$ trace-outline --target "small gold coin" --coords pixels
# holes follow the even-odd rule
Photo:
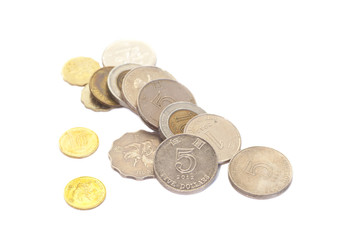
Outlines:
[[[101,181],[97,179],[92,177],[87,177],[85,176],[74,179],[67,184],[64,191],[64,197],[66,202],[71,206],[77,209],[85,210],[94,208],[100,205],[104,201],[106,194],[106,189],[104,185]]]
[[[83,86],[89,83],[90,79],[94,72],[98,70],[100,67],[99,63],[92,59],[93,58],[83,57],[79,57],[71,59],[64,65],[64,66],[62,70],[62,75],[64,80],[67,82],[72,85]]]
[[[89,129],[81,127],[77,127],[67,130],[61,137],[59,141],[60,150],[66,155],[70,157],[77,158],[81,158],[89,156],[97,150],[99,143],[98,135]]]
[[[81,101],[84,105],[87,108],[96,112],[104,112],[109,111],[113,108],[106,106],[95,99],[95,97],[91,94],[89,86],[89,84],[87,84],[83,89],[81,95]]]

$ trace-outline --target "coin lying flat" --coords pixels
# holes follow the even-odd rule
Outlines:
[[[160,115],[163,109],[170,104],[175,102],[182,101],[187,102],[196,103],[194,98],[190,91],[184,86],[176,81],[172,80],[164,79],[149,81],[140,91],[138,98],[138,111],[140,116],[145,123],[151,128],[155,130],[159,128],[159,121]]]
[[[229,121],[222,117],[212,114],[201,114],[189,120],[185,127],[184,132],[185,133],[196,135],[201,137],[208,141],[212,145],[216,152],[218,157],[219,163],[224,163],[228,161],[240,150],[241,144],[241,139],[240,134],[235,126]]]
[[[108,76],[113,67],[103,67],[96,71],[92,76],[89,83],[90,90],[92,94],[98,101],[107,106],[112,107],[120,107],[120,104],[114,101],[110,92],[108,88],[107,83]]]
[[[109,73],[107,82],[108,88],[113,97],[120,105],[124,107],[128,107],[124,100],[123,100],[121,88],[122,88],[122,84],[124,76],[131,70],[135,68],[141,66],[137,64],[124,64],[113,68]]]
[[[75,179],[74,179],[67,184],[64,191],[64,197],[66,202],[71,206],[77,209],[85,210],[94,208],[101,204],[104,200],[106,195],[106,189],[102,182],[96,178],[90,177],[80,177]]]
[[[230,162],[228,171],[229,179],[235,189],[247,196],[260,199],[275,197],[285,191],[289,186],[292,180],[292,169],[289,161],[283,154],[273,149],[265,147],[251,147],[238,152]]]
[[[77,158],[81,158],[86,157],[92,154],[97,150],[99,143],[98,135],[89,129],[81,127],[75,127],[77,128],[72,128],[65,132],[61,137],[59,141],[60,150],[66,155],[70,157]]]
[[[109,157],[111,161],[112,167],[119,172],[122,176],[127,177],[133,178],[137,180],[142,180],[146,178],[149,178],[154,176],[153,166],[155,154],[157,148],[161,141],[160,137],[156,133],[152,133],[141,130],[139,131],[125,134],[120,138],[114,141],[113,145],[109,153]]]
[[[116,41],[111,44],[104,50],[102,58],[103,66],[116,66],[129,63],[138,64],[148,66],[152,66],[156,64],[156,56],[153,50],[149,46],[142,42],[138,41],[125,41],[119,40],[121,41]]]
[[[133,111],[137,112],[137,100],[139,93],[140,89],[147,83],[153,80],[158,79],[168,79],[175,80],[175,78],[169,73],[157,67],[149,66],[145,66],[136,68],[127,73],[123,80],[122,86],[122,90],[124,99],[127,104]]]
[[[78,57],[76,58],[71,59],[63,66],[62,73],[63,79],[67,82],[72,85],[83,86],[89,83],[91,77],[94,72],[100,68],[100,64],[91,58],[85,57]]]
[[[176,102],[169,105],[162,111],[160,115],[159,124],[160,134],[163,139],[168,138],[174,135],[179,134],[184,132],[184,128],[187,122],[198,114],[205,113],[205,111],[196,105],[188,102]]]
[[[83,89],[81,95],[81,101],[84,105],[85,107],[89,109],[97,112],[101,112],[110,111],[112,108],[102,104],[98,101],[95,98],[91,93],[90,90],[88,83]]]
[[[176,193],[193,193],[201,191],[211,184],[215,178],[218,167],[216,153],[210,144],[203,139],[196,136],[185,134],[179,134],[167,139],[162,143],[161,143],[156,152],[154,164],[154,169],[155,175],[159,182],[167,189]]]

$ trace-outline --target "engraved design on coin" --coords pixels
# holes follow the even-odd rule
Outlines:
[[[153,80],[160,79],[168,79],[175,80],[175,78],[169,73],[157,67],[149,66],[138,67],[133,69],[127,73],[123,80],[122,89],[124,99],[127,104],[132,110],[136,112],[137,106],[137,100],[139,93],[140,89],[149,82]]]
[[[164,108],[160,115],[159,123],[160,135],[163,139],[168,138],[176,134],[184,133],[184,128],[188,121],[194,117],[199,114],[205,113],[205,111],[196,105],[188,102],[176,102],[171,104],[170,104]]]
[[[79,158],[87,157],[96,151],[98,147],[99,143],[98,137],[94,132],[86,128],[78,127],[70,129],[64,133],[61,137],[59,141],[60,150],[66,155],[70,157]]]
[[[179,134],[166,139],[157,149],[154,162],[154,169],[155,175],[159,182],[167,189],[176,193],[193,193],[201,191],[211,184],[211,183],[215,178],[218,166],[216,153],[209,143],[199,137],[187,134]]]
[[[273,149],[265,147],[251,147],[241,151],[234,156],[229,165],[229,179],[234,188],[241,193],[247,196],[260,199],[275,197],[284,192],[289,186],[292,180],[292,169],[289,161],[283,154]]]
[[[138,41],[125,41],[119,40],[121,41],[116,41],[112,43],[104,50],[102,58],[103,66],[116,66],[124,64],[130,63],[149,66],[154,66],[156,63],[156,56],[153,50],[149,46],[142,42]]]
[[[145,123],[151,128],[157,130],[159,127],[159,123],[160,115],[163,109],[168,105],[173,102],[177,102],[181,101],[188,102],[195,104],[195,101],[193,96],[189,90],[181,84],[174,80],[162,79],[158,80],[154,80],[146,84],[140,91],[138,98],[138,111],[140,116]]]
[[[71,59],[63,66],[62,73],[63,79],[67,82],[72,85],[81,86],[83,86],[89,83],[90,79],[94,72],[98,70],[100,67],[99,63],[92,59],[87,57],[78,57],[76,58]]]
[[[96,207],[101,204],[104,200],[106,195],[106,191],[105,187],[102,182],[95,178],[91,177],[81,177],[74,179],[67,184],[64,190],[64,197],[66,202],[71,206],[75,208],[84,210],[87,209],[91,209]]]
[[[113,143],[113,145],[109,153],[109,157],[111,161],[112,167],[119,172],[122,176],[127,177],[133,178],[137,180],[142,180],[146,178],[154,177],[153,168],[153,164],[156,150],[161,141],[159,137],[156,133],[152,133],[141,130],[134,133],[127,133]]]
[[[193,134],[201,137],[208,141],[214,148],[218,156],[219,163],[224,163],[228,161],[240,150],[241,146],[241,139],[240,134],[235,126],[229,121],[222,117],[212,114],[199,114],[188,121],[184,129],[184,133]]]

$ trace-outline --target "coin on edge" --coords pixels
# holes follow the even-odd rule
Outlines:
[[[62,73],[63,79],[67,82],[72,85],[81,86],[83,86],[89,83],[90,79],[94,72],[98,70],[100,67],[99,63],[92,59],[93,58],[83,57],[79,57],[71,59],[63,66]]]
[[[122,87],[122,91],[124,99],[127,104],[133,111],[137,112],[137,99],[140,91],[143,86],[147,83],[153,80],[160,79],[165,79],[176,80],[171,74],[157,67],[151,66],[144,66],[140,67],[133,69],[127,73],[123,80]]]
[[[156,56],[153,50],[149,46],[142,42],[138,41],[131,41],[119,40],[110,44],[104,51],[102,56],[102,60],[103,66],[116,66],[129,63],[138,64],[148,66],[154,66],[156,63]]]
[[[122,88],[122,84],[124,76],[131,70],[135,68],[141,66],[137,64],[124,64],[113,68],[110,72],[108,76],[107,82],[108,88],[113,97],[120,105],[124,107],[128,107],[124,100],[123,100],[121,88]]]
[[[75,178],[66,185],[64,192],[64,197],[66,202],[72,207],[82,210],[86,210],[94,208],[100,205],[104,201],[106,194],[106,189],[103,183],[99,180],[95,178],[91,177],[84,176],[84,177]]]
[[[169,138],[160,144],[156,152],[154,163],[154,169],[155,175],[159,182],[167,189],[173,192],[186,194],[189,193],[194,193],[203,190],[211,184],[215,178],[218,167],[217,157],[215,152],[211,145],[203,139],[194,135],[184,134],[180,134]]]
[[[91,110],[98,112],[103,112],[110,111],[112,108],[105,105],[104,105],[95,99],[95,97],[91,94],[90,89],[88,83],[83,89],[81,95],[81,101],[85,107]]]
[[[139,131],[125,134],[120,138],[114,141],[113,145],[109,153],[109,158],[111,162],[112,167],[119,172],[122,176],[127,177],[133,178],[137,180],[142,180],[146,178],[154,177],[154,173],[153,166],[155,154],[157,148],[161,142],[161,140],[157,133],[153,133],[147,132],[143,130]]]
[[[99,144],[99,139],[95,132],[89,129],[81,127],[75,127],[77,128],[72,128],[68,130],[61,136],[59,141],[59,145],[61,152],[70,157],[77,158],[83,158],[89,156],[94,153],[97,149]]]
[[[240,150],[241,146],[241,139],[240,134],[236,127],[232,123],[226,119],[220,116],[212,114],[200,114],[189,120],[185,127],[184,132],[185,133],[196,135],[205,139],[212,145],[215,150],[217,154],[219,163],[224,163],[228,161]]]
[[[277,196],[284,192],[289,186],[292,180],[292,168],[290,163],[286,157],[281,153],[273,149],[266,147],[260,147],[256,146],[245,149],[237,153],[230,162],[228,173],[229,179],[233,187],[238,191],[246,196],[261,199],[265,199]]]
[[[189,102],[176,102],[169,105],[161,112],[159,122],[159,127],[160,131],[159,132],[162,138],[165,139],[177,134],[184,133],[184,128],[188,121],[194,117],[199,114],[205,113],[205,111],[196,105]]]
[[[107,106],[112,107],[120,107],[120,104],[114,101],[110,92],[108,88],[107,83],[108,76],[113,67],[103,67],[96,71],[92,76],[89,83],[90,90],[92,94],[98,101]]]
[[[140,91],[138,98],[138,111],[140,116],[147,126],[155,130],[159,129],[159,121],[160,115],[163,109],[170,104],[176,102],[180,101],[189,102],[196,104],[194,97],[188,89],[177,81],[166,79],[160,79],[151,81],[144,86]]]

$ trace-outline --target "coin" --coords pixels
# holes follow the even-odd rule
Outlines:
[[[154,166],[155,175],[159,182],[167,189],[176,193],[193,193],[201,191],[211,184],[215,177],[217,172],[218,166],[216,153],[210,144],[203,139],[199,137],[187,134],[179,134],[166,139],[158,148],[155,155]]]
[[[98,101],[95,98],[91,93],[90,90],[88,83],[83,89],[81,95],[81,101],[84,105],[87,108],[97,112],[101,112],[110,111],[112,108],[102,104]]]
[[[174,135],[179,134],[184,132],[184,128],[187,122],[198,114],[205,113],[205,111],[196,105],[188,102],[176,102],[169,105],[162,111],[160,115],[159,124],[160,134],[163,139],[168,138]]]
[[[116,41],[111,44],[104,50],[102,58],[103,66],[116,66],[129,63],[138,64],[148,66],[152,66],[156,64],[156,56],[152,49],[149,46],[142,42],[136,41],[125,41],[119,40],[121,41]]]
[[[96,178],[84,176],[84,177],[75,178],[66,185],[64,192],[64,197],[66,202],[71,206],[77,209],[85,210],[94,208],[100,205],[104,201],[106,194],[106,189],[102,182]]]
[[[113,68],[110,72],[108,76],[107,82],[108,88],[113,97],[121,106],[126,107],[127,107],[127,105],[123,99],[121,89],[124,76],[132,69],[141,66],[137,64],[124,64]]]
[[[172,80],[164,79],[154,80],[146,84],[140,91],[138,98],[138,110],[139,114],[142,119],[150,128],[154,129],[158,129],[159,125],[159,119],[161,111],[168,105],[171,103],[181,101],[187,102],[196,103],[194,98],[190,91],[184,86],[176,81]]]
[[[70,157],[77,158],[83,158],[88,156],[95,152],[98,148],[99,142],[98,136],[94,132],[89,129],[81,127],[75,127],[77,128],[72,128],[68,130],[60,137],[59,144],[61,152]]]
[[[218,157],[219,163],[224,163],[228,161],[240,150],[241,144],[241,139],[240,134],[235,126],[229,121],[222,117],[212,114],[201,114],[188,121],[185,127],[184,132],[185,133],[196,135],[201,137],[208,141],[212,145],[216,152]]]
[[[169,73],[157,67],[149,66],[145,66],[136,68],[127,73],[123,80],[122,86],[122,90],[124,99],[127,104],[133,111],[137,112],[137,100],[139,93],[140,89],[147,83],[153,80],[158,79],[168,79],[175,80],[175,78]]]
[[[137,180],[142,180],[146,178],[154,177],[153,164],[156,150],[161,141],[160,137],[156,133],[152,133],[141,130],[139,131],[125,134],[120,138],[114,141],[113,145],[109,153],[109,157],[111,161],[112,167],[119,172],[122,176],[127,177],[133,178]]]
[[[63,79],[67,82],[72,85],[83,86],[89,83],[91,77],[94,72],[100,68],[100,64],[91,58],[85,57],[78,57],[76,58],[71,59],[63,66],[62,73]]]
[[[283,154],[273,149],[266,147],[250,147],[237,153],[230,162],[228,171],[229,179],[234,188],[244,195],[255,198],[262,199],[269,198],[277,196],[286,190],[289,186],[292,180],[292,169],[289,161]]]
[[[120,104],[118,103],[113,100],[110,92],[107,86],[107,79],[109,74],[113,67],[103,67],[96,71],[92,76],[89,84],[90,90],[92,94],[98,101],[107,106],[112,107],[120,107]]]

